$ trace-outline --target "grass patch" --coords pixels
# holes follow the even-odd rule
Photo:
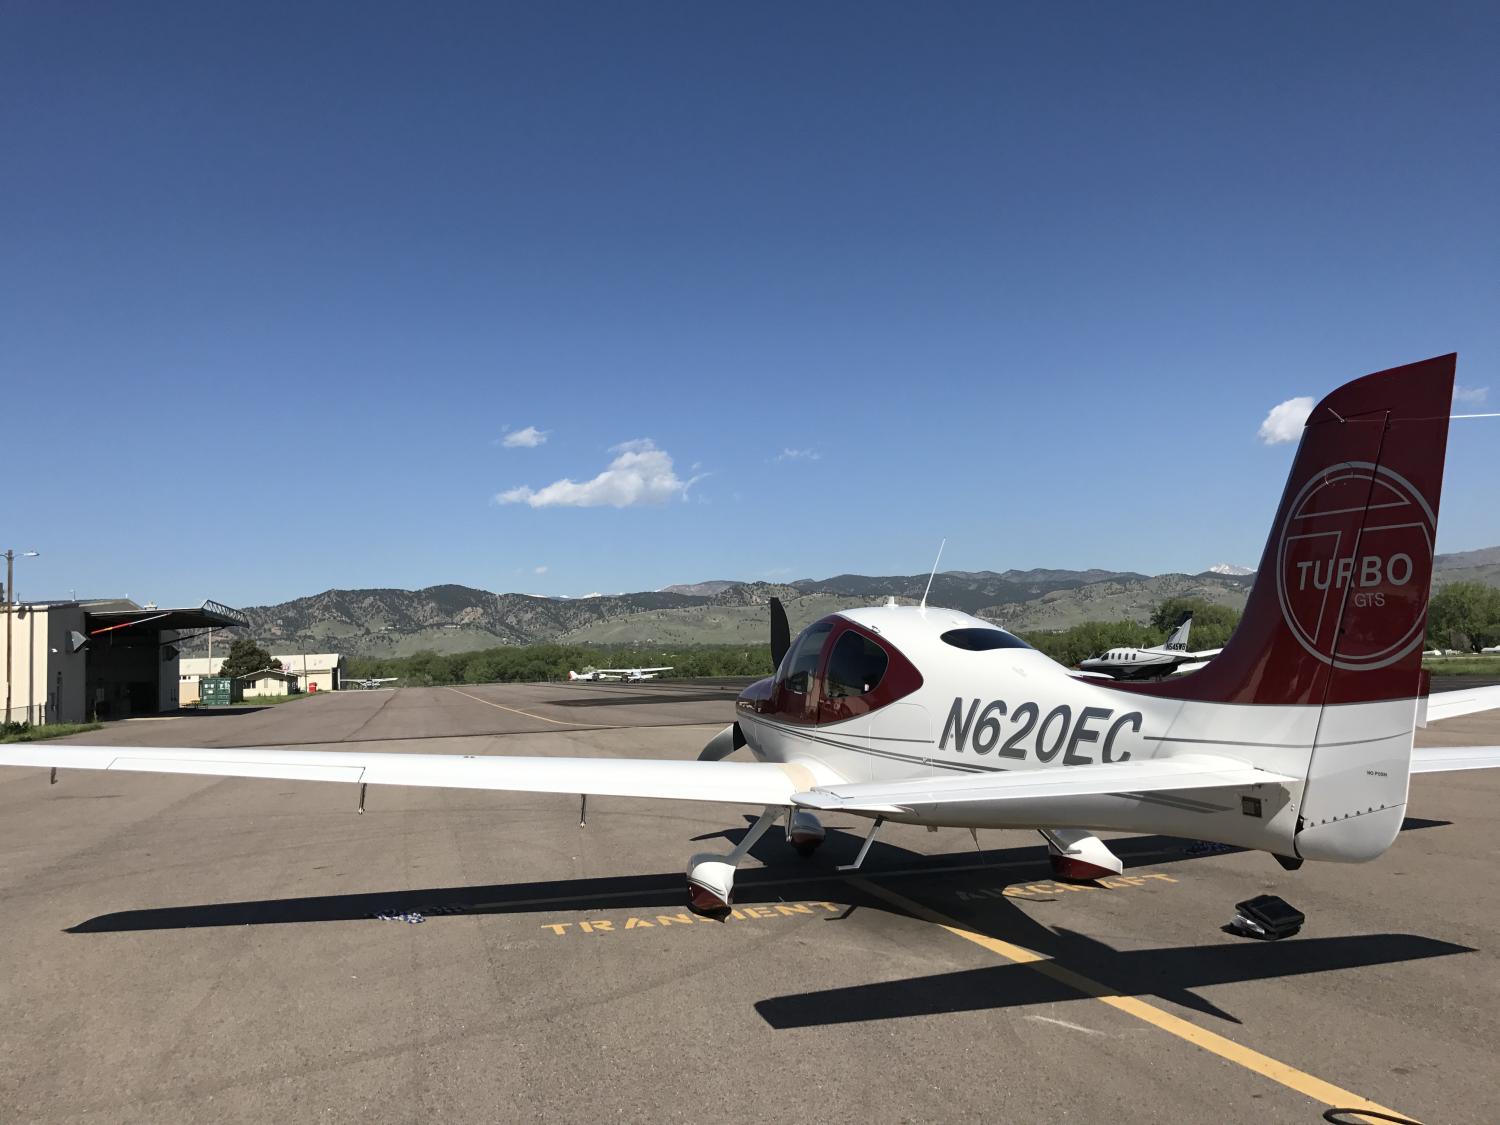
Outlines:
[[[96,723],[58,723],[35,726],[23,723],[6,723],[0,726],[0,743],[29,742],[61,737],[101,729],[104,724]]]
[[[1425,657],[1422,663],[1423,668],[1435,674],[1485,676],[1500,677],[1500,654],[1486,655],[1477,655],[1446,657]]]
[[[303,693],[293,695],[256,697],[248,697],[232,703],[207,705],[198,700],[181,705],[181,709],[226,710],[244,708],[257,708],[278,705],[309,697],[320,693]]]

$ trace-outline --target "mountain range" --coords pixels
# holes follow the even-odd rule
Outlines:
[[[440,585],[419,589],[335,589],[277,604],[245,609],[252,625],[244,633],[276,651],[334,651],[361,656],[405,656],[424,649],[444,653],[545,642],[673,648],[703,644],[763,644],[767,635],[766,603],[773,595],[784,601],[794,629],[831,612],[895,598],[908,604],[921,600],[929,575],[879,576],[843,574],[782,584],[722,579],[668,587],[664,590],[573,599],[491,592],[462,585]],[[1223,564],[1199,574],[1145,575],[1130,571],[1045,569],[938,573],[933,578],[928,603],[963,610],[1018,630],[1062,629],[1089,620],[1145,620],[1166,597],[1191,596],[1242,609],[1255,573]],[[1434,585],[1465,579],[1500,586],[1500,547],[1436,556]],[[206,652],[206,641],[184,642],[185,653]],[[223,634],[216,635],[215,648],[226,643]]]

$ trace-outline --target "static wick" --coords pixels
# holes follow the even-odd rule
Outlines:
[[[50,774],[49,784],[54,785],[58,783],[57,771],[57,767],[51,767]]]
[[[367,787],[367,783],[361,783],[360,788],[358,804],[357,809],[357,813],[361,815],[365,812],[365,802]]]
[[[579,827],[586,827],[587,823],[586,816],[587,794],[580,794],[580,814]]]

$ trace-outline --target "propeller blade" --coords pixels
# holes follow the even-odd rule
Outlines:
[[[791,637],[788,619],[782,604],[778,598],[772,597],[769,601],[771,617],[770,645],[773,665],[778,667],[790,647]]]
[[[737,723],[726,727],[708,742],[698,756],[698,761],[721,761],[747,743]]]

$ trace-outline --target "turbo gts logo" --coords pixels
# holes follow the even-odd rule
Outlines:
[[[1284,620],[1300,646],[1323,663],[1352,672],[1385,668],[1412,654],[1422,644],[1435,516],[1423,495],[1410,481],[1388,468],[1368,462],[1347,461],[1313,475],[1292,499],[1280,532],[1275,573],[1277,594]]]
[[[959,754],[969,750],[980,756],[995,752],[997,757],[1024,760],[1033,754],[1038,762],[1049,763],[1061,754],[1063,766],[1093,764],[1092,749],[1097,744],[1103,764],[1129,760],[1129,751],[1114,752],[1115,741],[1127,726],[1133,734],[1140,731],[1144,715],[1136,710],[1113,719],[1114,709],[1085,706],[1074,719],[1072,707],[1057,705],[1042,719],[1040,706],[1033,702],[1022,702],[1011,711],[1003,700],[993,700],[981,706],[980,698],[967,702],[961,697],[954,699],[937,748],[944,751],[951,744]],[[1007,719],[1011,730],[1002,743]]]

